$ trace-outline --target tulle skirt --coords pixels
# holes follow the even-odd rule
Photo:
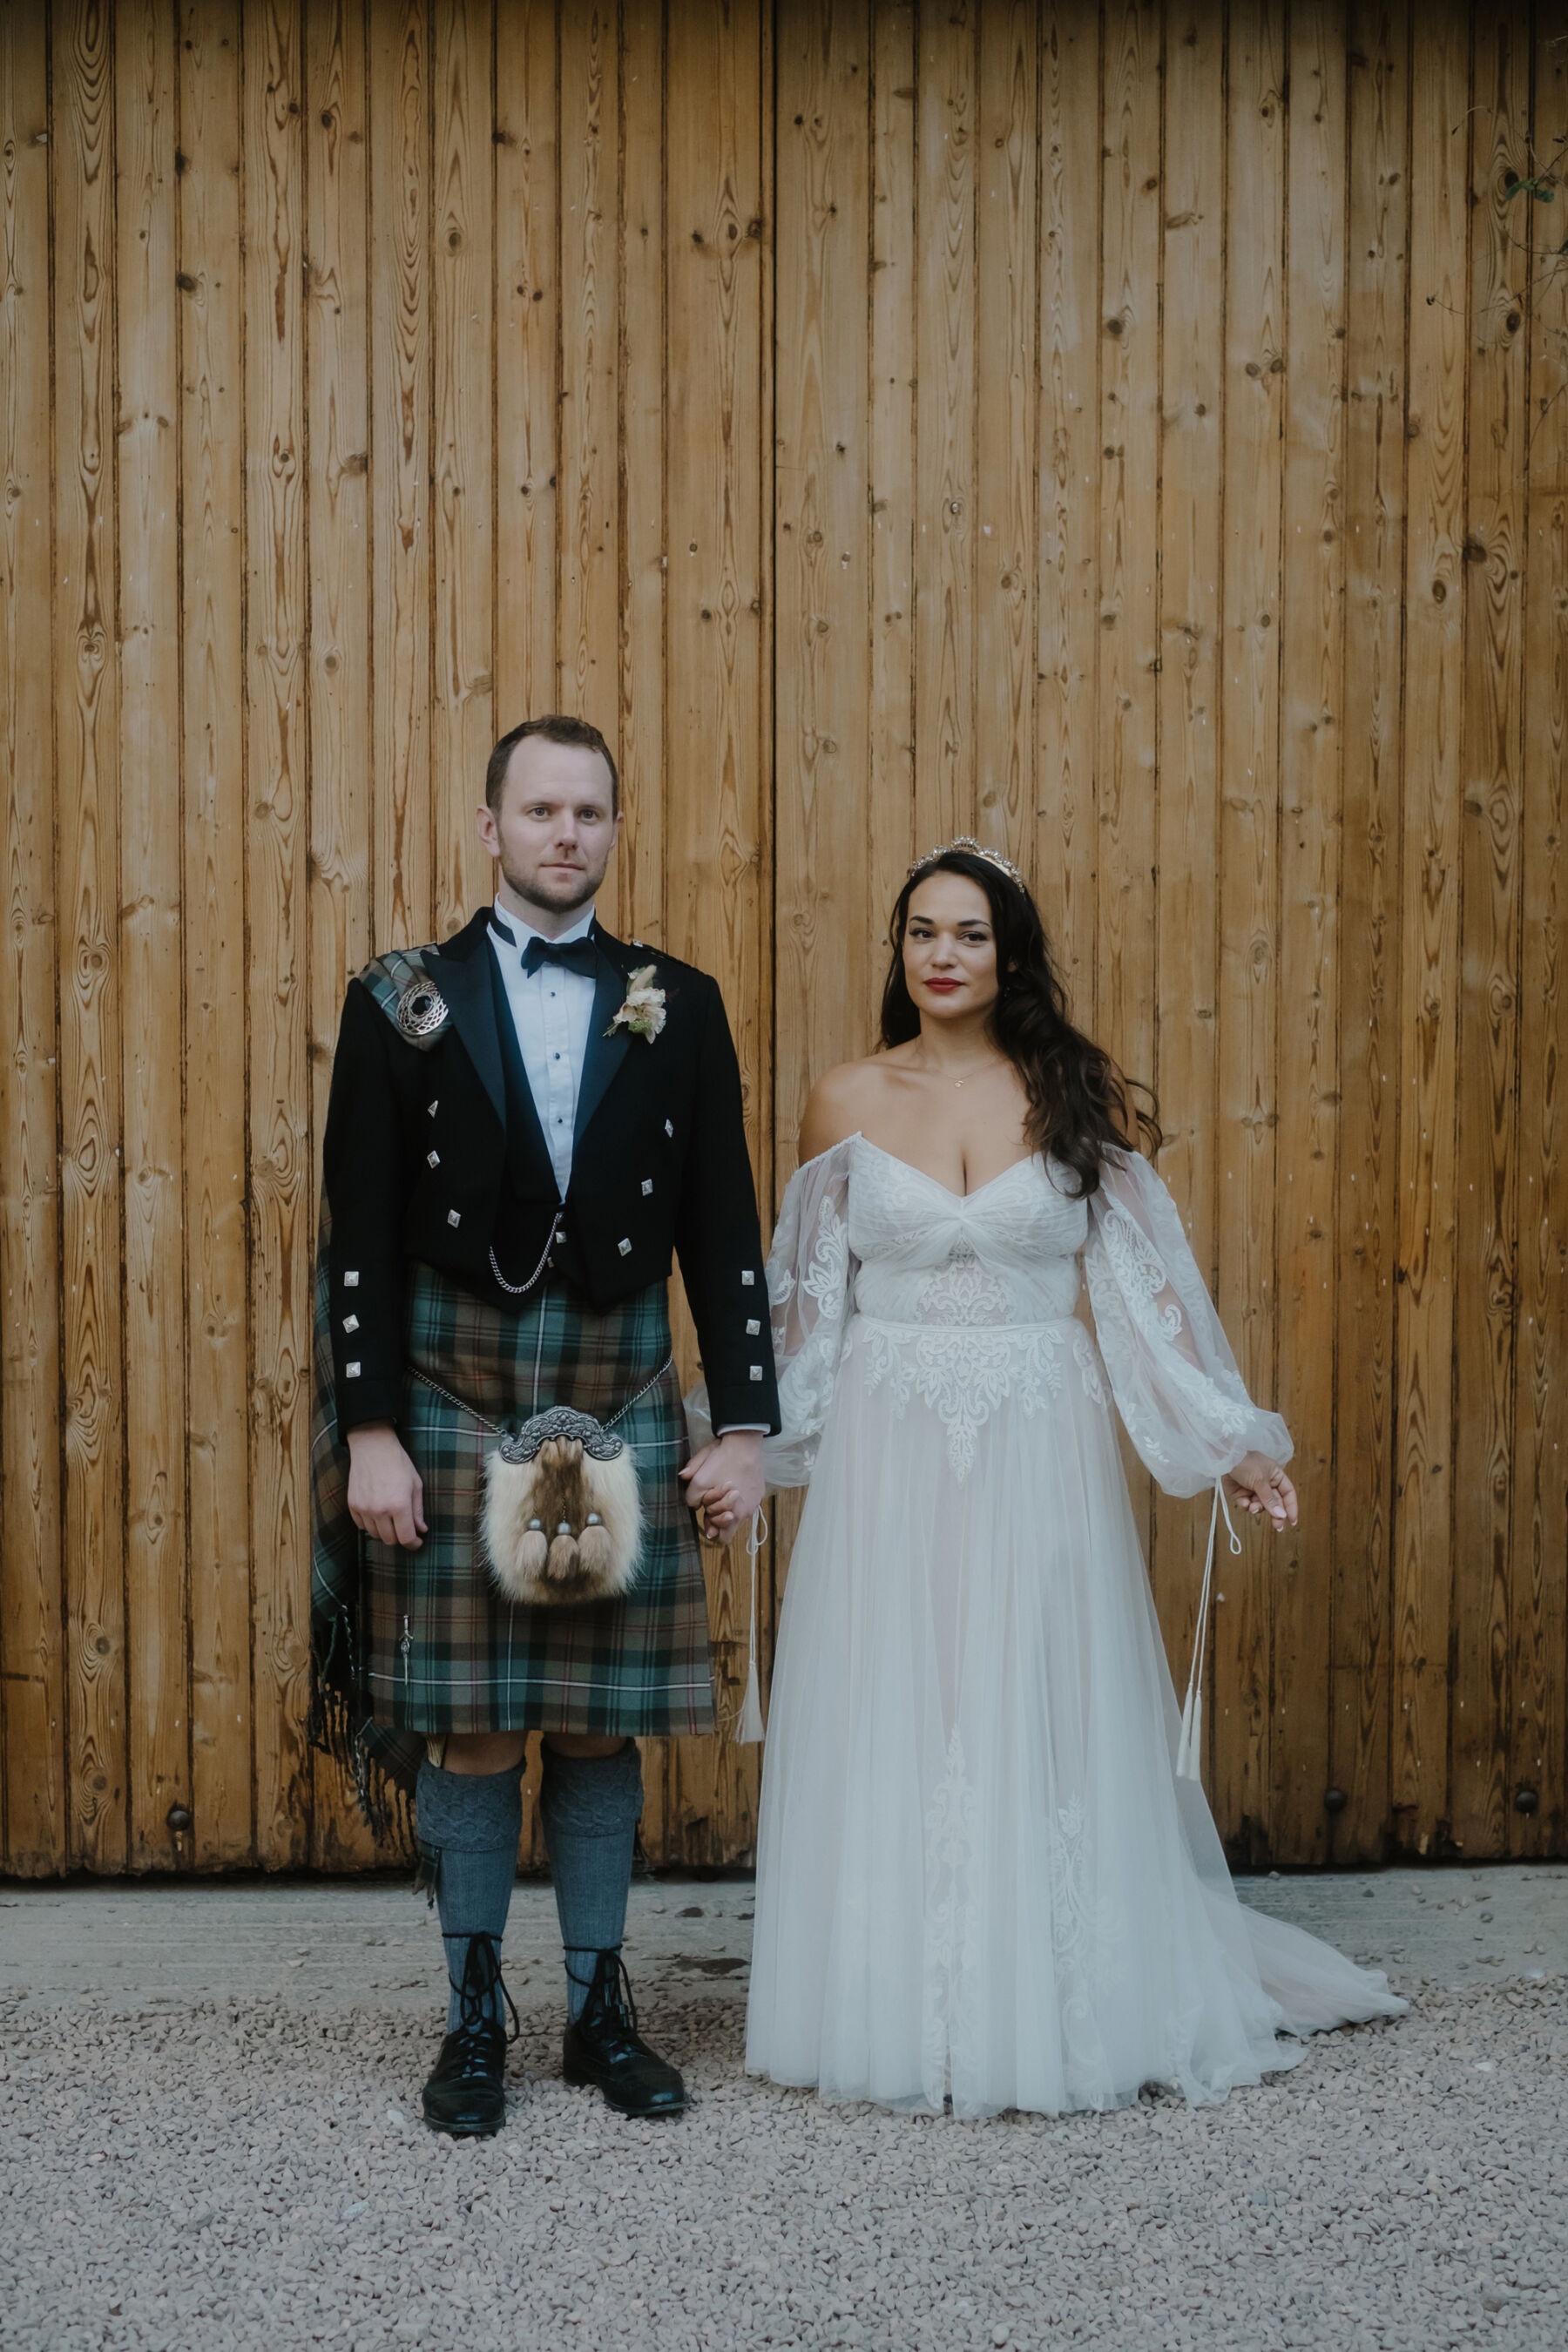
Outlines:
[[[1097,1358],[1082,1331],[1034,1359],[1051,1372],[976,1396],[958,1350],[952,1379],[910,1382],[905,1337],[862,1320],[852,1324],[788,1576],[765,1746],[747,2049],[748,2070],[837,2099],[961,2115],[1110,2108],[1155,2081],[1199,2104],[1300,2062],[1304,2032],[1404,2011],[1381,1974],[1360,1969],[1321,1941],[1239,1905],[1201,1788],[1173,1772],[1180,1721]]]

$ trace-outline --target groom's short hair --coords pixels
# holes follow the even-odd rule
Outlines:
[[[525,720],[500,739],[489,756],[486,778],[486,801],[492,812],[500,808],[512,751],[521,741],[535,736],[553,744],[588,749],[600,754],[608,768],[612,789],[612,813],[618,815],[620,804],[619,779],[616,761],[603,734],[588,721],[569,715],[549,714]]]

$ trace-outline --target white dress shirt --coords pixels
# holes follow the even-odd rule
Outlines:
[[[572,1171],[576,1108],[592,1024],[596,982],[588,975],[549,964],[525,974],[521,961],[531,939],[546,937],[497,905],[492,910],[489,943],[500,970],[512,1017],[523,1067],[546,1141],[562,1198],[567,1193]],[[559,945],[588,937],[595,913],[592,904],[553,941]]]

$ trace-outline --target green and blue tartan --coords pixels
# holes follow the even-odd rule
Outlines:
[[[639,1736],[707,1733],[715,1723],[710,1636],[701,1556],[677,1474],[689,1454],[684,1411],[670,1353],[667,1288],[658,1284],[601,1313],[560,1285],[542,1286],[514,1318],[419,1263],[405,1266],[405,1366],[399,1433],[422,1476],[427,1532],[416,1552],[363,1538],[347,1515],[348,1449],[335,1438],[324,1217],[316,1311],[317,1405],[311,1454],[316,1511],[312,1596],[318,1736],[354,1765],[366,1810],[374,1817],[380,1777],[408,1791],[428,1733],[528,1729]],[[638,1464],[645,1532],[637,1581],[620,1599],[571,1609],[512,1603],[493,1587],[478,1539],[485,1458],[505,1427],[554,1405],[567,1405],[606,1422],[647,1389],[616,1426]]]

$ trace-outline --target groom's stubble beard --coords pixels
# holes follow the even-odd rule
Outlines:
[[[586,866],[572,885],[561,886],[548,885],[538,873],[526,874],[515,865],[502,847],[499,859],[501,876],[508,887],[520,898],[556,916],[575,913],[595,899],[604,879],[614,847],[614,842],[595,868]]]

